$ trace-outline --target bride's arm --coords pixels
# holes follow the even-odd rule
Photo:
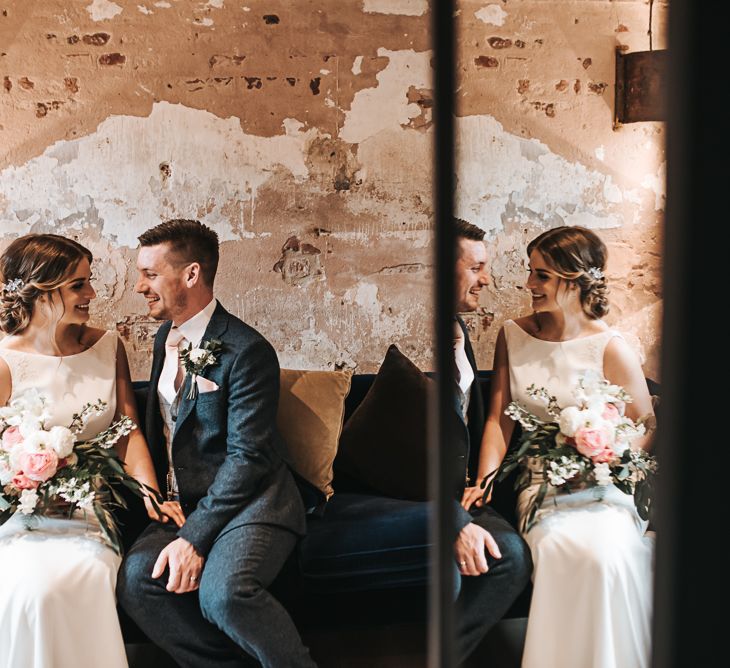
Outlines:
[[[12,382],[10,370],[5,360],[0,357],[0,406],[5,406],[10,398],[12,391]]]
[[[467,509],[476,502],[477,507],[481,505],[481,498],[484,491],[479,485],[483,479],[498,468],[504,457],[514,429],[514,423],[504,412],[511,400],[508,357],[505,334],[502,328],[497,336],[493,366],[494,372],[491,384],[489,408],[481,443],[477,480],[477,485],[466,489],[462,501],[462,506]]]
[[[141,430],[137,428],[130,433],[127,437],[120,440],[116,447],[118,454],[124,462],[127,472],[131,475],[140,483],[159,492],[159,488],[154,467],[145,438]],[[120,339],[118,343],[116,367],[117,406],[115,419],[119,419],[123,415],[129,416],[138,426],[139,422],[136,402],[132,386],[130,372],[125,349]],[[162,514],[158,513],[147,497],[145,497],[145,504],[148,514],[152,519],[166,522],[169,515],[179,527],[184,524],[184,516],[178,503],[167,502],[158,504]]]
[[[609,341],[604,352],[604,375],[609,382],[623,387],[632,398],[633,402],[626,405],[626,415],[636,422],[640,418],[653,418],[654,414],[651,398],[643,371],[638,357],[623,338],[616,336]],[[633,447],[649,450],[653,440],[653,433],[649,432],[647,435],[633,442]]]

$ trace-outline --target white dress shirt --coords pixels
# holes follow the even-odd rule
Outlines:
[[[471,387],[475,377],[474,372],[469,362],[465,352],[465,343],[464,334],[458,322],[454,322],[454,350],[457,373],[457,382],[460,392],[460,401],[464,420],[467,421],[467,415],[470,398]]]

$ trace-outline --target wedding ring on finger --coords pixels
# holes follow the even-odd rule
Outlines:
[[[194,584],[197,583],[198,579],[198,577],[194,575],[190,576],[190,582]]]
[[[460,567],[465,567],[467,562],[465,561],[460,561],[459,564]]]

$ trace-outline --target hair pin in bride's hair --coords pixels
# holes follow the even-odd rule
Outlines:
[[[595,280],[599,280],[604,278],[604,273],[600,268],[596,267],[589,267],[586,273],[591,276]]]
[[[15,278],[8,281],[4,284],[3,289],[6,292],[10,294],[15,294],[19,292],[25,285],[24,281],[19,278]]]

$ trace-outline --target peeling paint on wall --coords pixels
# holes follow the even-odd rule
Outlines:
[[[551,225],[582,225],[594,228],[611,228],[621,226],[620,216],[613,206],[622,193],[612,182],[612,177],[598,171],[590,170],[580,163],[572,163],[551,152],[548,147],[536,139],[524,139],[506,132],[496,120],[488,116],[469,116],[457,119],[458,170],[457,215],[478,224],[485,230],[495,232],[504,230],[505,224],[522,226],[537,223]],[[500,166],[494,169],[485,169],[485,165]]]
[[[432,93],[428,3],[424,0],[333,2],[305,12],[284,1],[160,0],[28,3],[6,0],[0,30],[11,36],[0,57],[0,248],[28,231],[55,231],[78,239],[94,251],[99,298],[93,305],[93,322],[118,330],[126,342],[135,378],[145,377],[156,323],[148,318],[143,300],[133,292],[137,235],[162,219],[179,216],[200,218],[222,239],[217,294],[225,306],[268,336],[284,367],[376,369],[393,341],[423,369],[431,368],[432,220]],[[460,1],[459,81],[457,130],[460,156],[457,197],[460,214],[487,229],[492,278],[478,311],[467,318],[480,367],[489,368],[497,330],[505,318],[526,312],[524,248],[528,240],[554,224],[582,224],[598,229],[610,247],[611,325],[620,325],[643,352],[648,375],[657,376],[660,313],[659,254],[664,196],[663,125],[642,123],[612,131],[613,61],[617,42],[631,50],[646,49],[644,3]],[[665,34],[666,3],[655,2],[655,44],[659,49]]]
[[[363,0],[363,11],[372,13],[395,14],[417,16],[421,16],[428,11],[428,0]]]
[[[530,312],[525,289],[525,244],[545,229],[561,224],[581,225],[598,230],[609,247],[609,279],[612,307],[606,321],[625,332],[644,358],[646,374],[658,378],[661,296],[659,255],[665,191],[663,123],[635,123],[613,131],[613,85],[616,45],[631,51],[648,49],[644,2],[600,3],[585,1],[559,3],[528,0],[518,3],[489,3],[474,0],[460,2],[458,71],[459,75],[457,132],[459,156],[457,204],[459,214],[487,230],[489,255],[492,259],[492,283],[482,295],[483,315],[470,316],[479,366],[490,366],[497,330],[505,319]],[[665,48],[667,3],[654,3],[654,48]]]
[[[100,21],[112,19],[123,11],[122,7],[116,3],[109,0],[93,0],[93,2],[86,7],[86,10],[94,21]]]
[[[156,221],[174,217],[197,217],[203,222],[218,222],[223,206],[236,204],[241,216],[227,227],[217,226],[221,240],[233,240],[255,235],[255,191],[278,170],[287,171],[295,181],[307,178],[306,147],[317,131],[300,132],[303,124],[291,118],[285,124],[285,135],[268,138],[245,135],[236,118],[220,119],[207,112],[159,102],[147,118],[112,117],[102,123],[94,134],[77,140],[58,142],[22,167],[9,167],[0,172],[0,181],[6,194],[0,210],[0,225],[21,229],[18,225],[22,219],[27,233],[39,224],[45,227],[67,227],[70,216],[77,218],[80,225],[87,213],[103,220],[102,235],[120,246],[137,247],[136,237]],[[124,169],[110,174],[109,165],[124,165]],[[161,173],[159,167],[163,162],[168,166]]]
[[[505,17],[507,16],[507,12],[498,4],[488,4],[474,13],[475,17],[484,23],[499,26],[504,25]]]
[[[384,130],[395,129],[408,125],[411,119],[419,115],[421,111],[417,104],[409,102],[404,92],[404,82],[420,87],[431,87],[430,60],[430,52],[417,53],[411,50],[394,52],[380,47],[377,52],[378,56],[387,59],[388,65],[376,75],[377,82],[375,86],[359,91],[355,96],[350,110],[346,112],[344,123],[339,135],[342,140],[352,143],[358,143]]]

